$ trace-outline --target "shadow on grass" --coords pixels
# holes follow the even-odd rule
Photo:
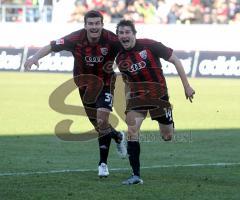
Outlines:
[[[23,139],[23,138],[31,140],[32,137],[34,141],[35,139],[33,138],[44,138],[42,139],[51,138],[56,138],[63,141],[72,142],[90,142],[96,140],[98,135],[95,131],[92,131],[88,133],[66,134],[59,135],[59,134],[38,133],[34,133],[34,135],[21,133],[17,134],[12,134],[8,135],[0,134],[0,138],[4,140],[9,138],[14,139]],[[231,129],[198,129],[190,130],[192,129],[180,130],[175,130],[174,137],[172,142],[191,142],[192,140],[193,135],[204,134],[239,134],[240,136],[240,128],[238,129],[235,128]],[[163,141],[161,137],[160,136],[159,131],[151,130],[147,131],[141,131],[140,136],[140,141],[145,142],[150,142]]]
[[[169,142],[164,142],[157,131],[147,131],[141,133],[141,162],[143,167],[147,166],[176,165],[220,163],[239,163],[240,141],[240,129],[216,129],[214,130],[182,130],[176,132],[173,141]],[[63,141],[54,135],[42,134],[34,135],[0,136],[1,158],[0,173],[14,172],[37,171],[62,170],[69,169],[97,169],[97,165],[99,157],[98,147],[98,143],[96,139],[87,142],[73,141]],[[112,142],[108,161],[110,168],[124,168],[129,167],[128,159],[122,160],[117,156],[115,148],[115,142]]]

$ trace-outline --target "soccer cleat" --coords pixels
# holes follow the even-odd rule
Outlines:
[[[126,180],[121,183],[124,185],[128,185],[139,184],[143,184],[143,181],[139,176],[133,175]]]
[[[126,158],[127,156],[127,151],[125,137],[125,133],[121,131],[118,136],[119,138],[119,143],[116,143],[117,151],[117,152],[122,159]]]
[[[108,168],[107,165],[108,164],[102,163],[98,166],[98,175],[100,178],[105,177],[107,177],[109,174]]]

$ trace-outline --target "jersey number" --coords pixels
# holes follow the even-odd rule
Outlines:
[[[104,101],[109,103],[109,106],[112,107],[112,102],[113,104],[112,98],[112,94],[110,93],[105,93],[105,100]]]
[[[172,113],[170,108],[164,108],[166,118],[170,120],[172,120]]]

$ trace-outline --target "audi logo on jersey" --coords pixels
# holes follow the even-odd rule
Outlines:
[[[146,67],[146,62],[142,61],[141,62],[132,64],[130,68],[127,70],[130,72],[135,72],[140,70],[141,69],[142,69]]]
[[[85,59],[86,62],[94,63],[98,63],[103,62],[104,58],[103,56],[86,56]]]

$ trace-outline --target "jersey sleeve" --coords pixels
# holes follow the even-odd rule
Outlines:
[[[50,42],[51,48],[52,51],[57,52],[64,50],[73,52],[75,47],[77,43],[78,41],[79,43],[79,31],[75,31],[77,32],[74,32],[61,38]]]
[[[155,41],[153,40],[149,40],[148,43],[149,47],[153,53],[153,55],[154,53],[157,57],[162,58],[167,61],[171,56],[173,52],[173,49],[170,48],[164,45],[160,42]]]

